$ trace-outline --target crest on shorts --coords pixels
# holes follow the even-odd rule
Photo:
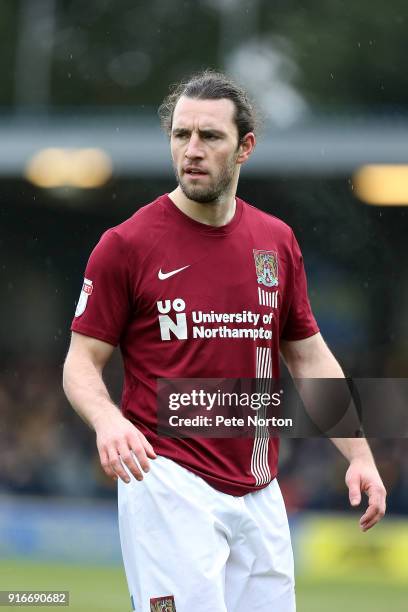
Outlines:
[[[84,281],[80,296],[77,305],[75,313],[75,317],[81,316],[84,312],[86,308],[88,299],[91,294],[92,294],[93,290],[93,284],[91,280],[84,278]]]
[[[150,612],[176,612],[175,602],[174,600],[174,596],[170,595],[164,597],[154,598],[150,598]]]
[[[267,287],[273,287],[278,285],[278,257],[276,251],[259,250],[253,249],[257,278],[257,282]]]

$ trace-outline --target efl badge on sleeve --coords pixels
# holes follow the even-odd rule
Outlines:
[[[278,258],[277,253],[273,251],[259,250],[253,249],[257,278],[257,282],[267,287],[273,287],[278,285]]]
[[[164,597],[154,598],[150,598],[150,612],[176,612],[174,596],[169,595]]]
[[[91,280],[84,278],[84,283],[81,292],[80,297],[78,301],[75,313],[75,317],[81,316],[84,312],[86,308],[88,299],[91,294],[92,294],[93,290],[93,284]]]

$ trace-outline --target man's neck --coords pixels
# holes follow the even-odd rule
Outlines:
[[[233,219],[236,208],[235,195],[227,195],[224,200],[220,202],[201,203],[188,199],[179,186],[175,190],[169,193],[169,197],[178,208],[185,214],[196,221],[208,225],[219,227],[227,224]]]

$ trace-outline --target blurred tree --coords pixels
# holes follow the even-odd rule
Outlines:
[[[278,0],[273,3],[263,0],[260,27],[262,34],[278,34],[290,42],[292,55],[300,69],[297,76],[297,82],[302,92],[312,104],[339,110],[348,105],[355,105],[365,112],[398,109],[408,106],[408,72],[402,68],[408,49],[406,30],[408,19],[408,6],[406,0],[394,0],[387,4],[380,0],[361,0],[357,2],[349,2],[342,0],[310,0],[306,3],[301,0]]]
[[[52,46],[51,104],[57,106],[126,106],[130,107],[156,106],[167,90],[167,84],[200,68],[231,66],[228,60],[233,55],[238,62],[250,64],[252,73],[258,73],[270,91],[275,87],[285,88],[284,95],[296,96],[296,92],[312,106],[337,111],[352,105],[363,111],[399,109],[408,106],[408,74],[402,65],[407,49],[406,26],[408,18],[407,0],[398,0],[385,4],[380,0],[361,0],[357,3],[334,0],[304,2],[300,0],[152,0],[123,0],[119,5],[113,0],[55,0],[55,31],[51,40],[47,41],[47,28],[37,23],[33,29],[44,34],[25,46],[25,54],[36,53],[35,44],[43,47],[49,41]],[[23,0],[4,0],[0,7],[0,15],[2,86],[0,90],[0,105],[13,106],[14,92],[22,91],[14,83],[16,72],[16,49],[21,49]],[[28,106],[36,100],[26,95]],[[280,65],[267,67],[278,59]]]
[[[53,90],[53,102],[58,105],[83,105],[104,106],[121,105],[156,106],[167,90],[168,83],[176,80],[182,75],[207,66],[216,64],[218,29],[217,15],[205,3],[174,0],[170,3],[162,0],[123,0],[118,11],[118,4],[110,0],[90,0],[86,3],[79,0],[65,0],[62,4],[60,11],[58,40],[55,51]]]
[[[15,57],[17,34],[17,9],[16,2],[12,0],[3,0],[0,4],[0,62],[1,72],[0,103],[0,107],[8,107],[13,104],[14,94],[14,79]]]

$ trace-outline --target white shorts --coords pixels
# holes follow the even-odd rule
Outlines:
[[[159,457],[150,463],[151,469],[141,483],[132,478],[129,484],[118,481],[119,528],[123,558],[133,609],[137,612],[251,612],[295,612],[293,557],[286,511],[277,480],[262,490],[237,498],[215,490],[202,479],[169,459]]]

